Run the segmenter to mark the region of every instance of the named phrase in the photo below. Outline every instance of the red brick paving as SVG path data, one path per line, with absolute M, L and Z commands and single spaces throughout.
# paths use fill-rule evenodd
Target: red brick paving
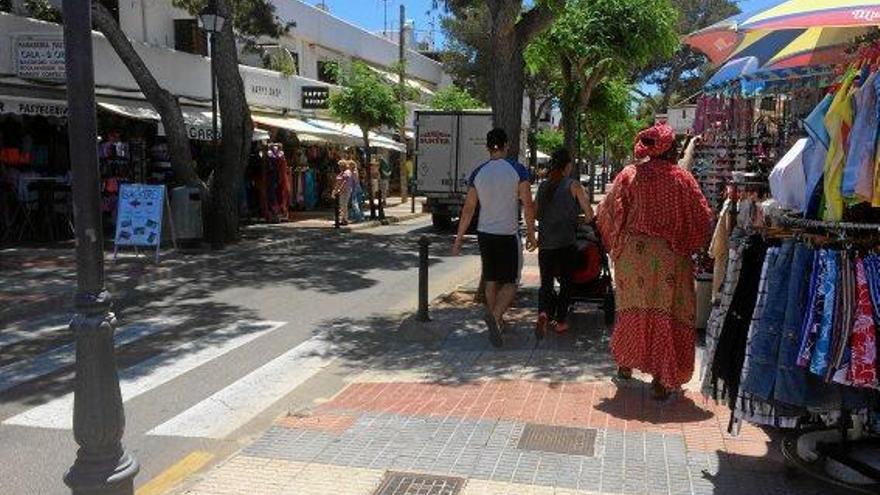
M 496 380 L 453 385 L 426 383 L 358 383 L 349 386 L 336 397 L 319 408 L 319 414 L 334 417 L 335 411 L 348 410 L 391 413 L 404 415 L 445 416 L 518 421 L 564 426 L 606 428 L 622 431 L 683 435 L 689 452 L 724 452 L 736 456 L 776 458 L 778 453 L 768 447 L 770 438 L 762 429 L 744 423 L 740 436 L 732 437 L 726 432 L 730 414 L 725 407 L 706 402 L 700 395 L 690 392 L 683 398 L 664 404 L 654 402 L 649 399 L 644 388 L 632 387 L 619 388 L 609 383 L 556 383 L 540 381 L 525 381 Z
M 356 420 L 356 416 L 349 414 L 341 414 L 325 413 L 323 414 L 305 417 L 289 416 L 280 419 L 276 424 L 279 426 L 287 428 L 296 428 L 314 430 L 340 434 L 353 425 Z

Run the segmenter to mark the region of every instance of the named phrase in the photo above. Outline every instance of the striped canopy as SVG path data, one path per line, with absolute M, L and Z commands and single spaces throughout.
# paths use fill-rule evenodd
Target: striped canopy
M 714 65 L 720 65 L 729 60 L 751 55 L 768 62 L 767 56 L 772 52 L 774 66 L 791 67 L 834 61 L 841 51 L 834 49 L 880 25 L 880 0 L 779 0 L 760 11 L 745 13 L 734 16 L 687 36 L 685 42 L 708 56 Z
M 737 48 L 731 53 L 730 58 L 735 59 L 746 57 L 755 57 L 762 68 L 776 69 L 833 64 L 845 59 L 847 49 L 855 39 L 878 29 L 873 27 L 837 28 L 833 27 L 829 28 L 816 27 L 807 29 L 790 29 L 774 31 L 766 31 L 762 30 L 746 32 Z
M 876 0 L 787 0 L 737 20 L 737 30 L 771 29 L 775 30 L 820 27 L 842 27 L 875 26 L 880 25 L 880 1 Z
M 732 53 L 737 49 L 744 37 L 744 33 L 738 30 L 739 24 L 750 17 L 752 13 L 745 13 L 736 15 L 688 35 L 684 40 L 685 43 L 707 55 L 713 64 L 718 65 L 731 58 Z

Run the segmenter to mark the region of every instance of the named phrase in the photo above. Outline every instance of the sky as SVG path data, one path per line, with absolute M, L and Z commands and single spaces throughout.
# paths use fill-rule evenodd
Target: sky
M 414 21 L 418 40 L 430 36 L 432 18 L 435 22 L 434 33 L 436 42 L 440 43 L 442 38 L 437 13 L 432 11 L 432 0 L 323 0 L 329 8 L 332 14 L 369 31 L 380 32 L 384 29 L 386 5 L 389 30 L 396 31 L 399 23 L 399 7 L 402 3 L 406 9 L 406 18 Z M 307 3 L 314 5 L 320 0 L 303 0 Z

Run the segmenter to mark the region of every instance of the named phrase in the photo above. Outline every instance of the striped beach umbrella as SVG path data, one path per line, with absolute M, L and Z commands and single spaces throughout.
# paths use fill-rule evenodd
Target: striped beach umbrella
M 791 29 L 822 27 L 863 27 L 880 25 L 880 1 L 874 0 L 787 0 L 737 20 L 737 30 L 753 30 L 757 29 L 768 30 Z
M 850 28 L 832 27 L 816 27 L 805 29 L 789 29 L 774 31 L 754 31 L 746 32 L 738 48 L 732 52 L 730 59 L 736 59 L 747 57 L 753 57 L 757 59 L 761 68 L 778 69 L 832 64 L 839 63 L 846 58 L 846 51 L 851 47 L 854 40 L 869 33 L 878 31 L 876 27 L 854 27 Z

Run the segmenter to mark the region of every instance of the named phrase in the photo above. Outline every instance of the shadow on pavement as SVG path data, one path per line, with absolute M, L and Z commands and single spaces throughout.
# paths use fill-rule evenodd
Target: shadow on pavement
M 361 232 L 339 232 L 318 228 L 300 228 L 284 232 L 293 242 L 248 251 L 238 256 L 232 250 L 215 254 L 218 260 L 190 269 L 183 269 L 173 277 L 138 286 L 135 279 L 111 282 L 111 291 L 116 299 L 114 307 L 120 326 L 158 317 L 177 322 L 170 327 L 117 349 L 118 366 L 120 370 L 152 358 L 151 366 L 143 371 L 147 373 L 153 368 L 251 331 L 254 327 L 242 326 L 225 332 L 216 332 L 235 322 L 254 322 L 260 318 L 254 310 L 238 304 L 215 300 L 216 292 L 244 287 L 258 289 L 281 286 L 308 291 L 315 291 L 345 298 L 356 292 L 377 286 L 374 271 L 403 271 L 416 268 L 418 263 L 418 237 L 426 230 L 390 236 Z M 6 391 L 0 397 L 0 403 L 14 402 L 37 404 L 71 391 L 73 369 L 69 366 Z M 27 340 L 0 347 L 1 364 L 30 359 L 74 340 L 68 329 L 63 328 L 45 338 Z M 38 317 L 62 321 L 70 319 L 69 309 L 60 308 Z M 436 245 L 434 252 L 447 255 L 447 236 L 429 234 Z M 9 321 L 3 318 L 3 326 L 26 325 L 35 315 Z M 432 256 L 431 264 L 440 263 L 440 259 Z M 137 369 L 127 371 L 136 376 Z M 386 325 L 380 333 L 387 333 Z

